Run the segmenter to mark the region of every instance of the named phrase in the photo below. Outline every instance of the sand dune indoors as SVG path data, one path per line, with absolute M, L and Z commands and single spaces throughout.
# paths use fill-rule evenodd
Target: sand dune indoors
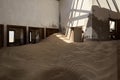
M 117 51 L 116 49 L 117 41 L 105 41 L 99 42 L 101 41 L 97 41 L 91 42 L 93 41 L 89 41 L 82 43 L 68 43 L 59 38 L 61 36 L 63 36 L 62 34 L 54 34 L 49 37 L 41 42 L 37 44 L 32 44 L 21 46 L 14 47 L 2 48 L 0 51 L 0 80 L 117 80 Z

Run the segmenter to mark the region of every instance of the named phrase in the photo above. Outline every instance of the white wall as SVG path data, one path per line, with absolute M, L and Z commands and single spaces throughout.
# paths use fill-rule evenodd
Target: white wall
M 56 25 L 58 28 L 59 22 L 59 2 L 56 0 L 0 0 L 0 24 L 7 24 L 18 25 L 31 26 L 40 27 L 38 26 L 43 27 L 50 27 L 52 25 Z
M 86 24 L 88 23 L 86 23 L 88 19 L 89 13 L 91 13 L 91 11 L 92 1 L 90 0 L 61 0 L 60 3 L 61 18 L 61 25 L 64 32 L 66 28 L 69 27 L 81 27 L 82 25 L 83 29 L 84 30 L 85 30 Z

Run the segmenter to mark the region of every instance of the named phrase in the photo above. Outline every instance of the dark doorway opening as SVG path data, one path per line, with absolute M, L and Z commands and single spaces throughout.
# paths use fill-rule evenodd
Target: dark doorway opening
M 29 27 L 29 43 L 37 43 L 41 41 L 43 38 L 44 40 L 44 28 L 31 27 Z
M 26 27 L 25 26 L 11 25 L 7 25 L 7 46 L 15 46 L 22 45 L 26 44 Z
M 4 25 L 0 24 L 0 48 L 3 47 L 4 39 Z
M 47 37 L 55 33 L 58 33 L 59 31 L 59 29 L 55 28 L 46 28 L 46 37 Z

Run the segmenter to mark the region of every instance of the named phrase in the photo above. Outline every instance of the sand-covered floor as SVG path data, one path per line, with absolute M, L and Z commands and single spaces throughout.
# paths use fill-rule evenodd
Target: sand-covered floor
M 58 38 L 58 36 L 57 35 L 61 36 L 61 34 L 53 34 L 55 35 L 53 35 L 37 44 L 32 44 L 21 46 L 4 48 L 0 50 L 0 80 L 118 80 L 117 77 L 118 68 L 117 67 L 117 57 L 118 49 L 117 51 L 118 46 L 117 45 L 120 41 L 101 41 L 103 42 L 97 41 L 87 41 L 83 43 L 67 43 Z

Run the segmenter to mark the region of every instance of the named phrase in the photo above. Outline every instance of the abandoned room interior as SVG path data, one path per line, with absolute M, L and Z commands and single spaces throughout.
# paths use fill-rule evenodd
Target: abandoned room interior
M 120 0 L 0 0 L 0 80 L 120 80 Z

